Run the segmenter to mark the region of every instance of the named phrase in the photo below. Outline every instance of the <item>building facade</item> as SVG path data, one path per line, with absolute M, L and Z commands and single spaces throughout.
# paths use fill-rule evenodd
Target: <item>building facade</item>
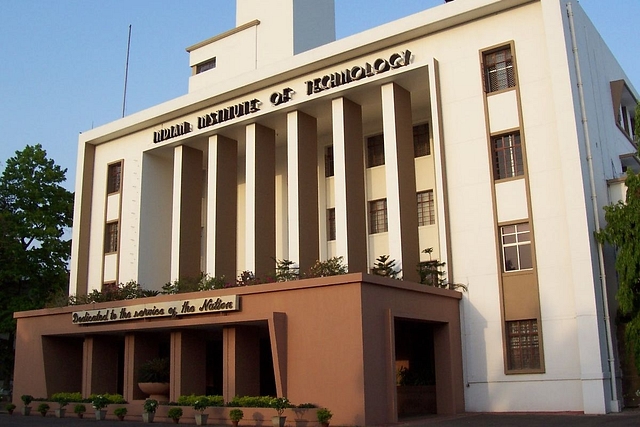
M 240 394 L 275 394 L 332 408 L 337 424 L 363 425 L 395 422 L 402 413 L 397 382 L 397 369 L 426 366 L 432 373 L 437 413 L 484 411 L 582 411 L 589 414 L 619 411 L 623 404 L 614 321 L 616 285 L 612 251 L 597 244 L 592 235 L 604 222 L 602 206 L 620 200 L 625 169 L 638 169 L 632 119 L 638 95 L 576 0 L 457 0 L 335 42 L 332 1 L 319 2 L 238 0 L 237 28 L 188 48 L 192 72 L 187 95 L 80 134 L 69 293 L 82 294 L 132 280 L 159 291 L 166 282 L 205 274 L 233 281 L 246 270 L 262 278 L 274 273 L 275 260 L 289 260 L 306 272 L 319 260 L 343 257 L 348 275 L 211 291 L 186 296 L 159 296 L 149 300 L 19 313 L 15 393 L 44 394 L 81 388 L 83 392 L 121 392 L 129 401 L 145 398 L 134 382 L 135 368 L 147 358 L 166 353 L 172 362 L 171 396 L 218 391 L 227 398 Z M 419 285 L 418 262 L 441 262 L 446 282 L 464 292 Z M 368 274 L 382 254 L 397 262 L 403 281 Z M 22 356 L 47 350 L 75 361 L 73 369 L 37 356 L 38 376 Z

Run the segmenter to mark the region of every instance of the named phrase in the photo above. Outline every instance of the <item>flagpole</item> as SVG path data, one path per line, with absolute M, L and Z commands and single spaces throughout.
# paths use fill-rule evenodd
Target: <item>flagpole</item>
M 124 86 L 123 102 L 122 111 L 122 117 L 126 116 L 125 115 L 126 100 L 127 84 L 128 77 L 129 57 L 130 50 L 131 32 L 132 26 L 131 24 L 129 25 L 128 38 L 127 50 L 126 59 L 125 73 Z

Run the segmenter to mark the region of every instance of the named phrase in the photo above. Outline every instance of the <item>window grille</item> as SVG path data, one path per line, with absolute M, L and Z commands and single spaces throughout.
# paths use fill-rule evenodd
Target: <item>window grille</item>
M 503 179 L 523 175 L 524 173 L 524 166 L 520 134 L 517 133 L 494 137 L 492 140 L 494 159 L 494 180 Z
M 381 200 L 369 201 L 369 222 L 370 234 L 380 233 L 388 231 L 387 204 L 386 199 L 379 199 Z
M 484 54 L 483 59 L 484 63 L 485 85 L 486 92 L 493 92 L 510 88 L 515 86 L 515 75 L 513 65 L 513 61 L 510 47 L 506 47 Z
M 426 190 L 428 191 L 418 192 L 417 195 L 418 225 L 420 226 L 431 225 L 435 224 L 435 206 L 434 201 L 433 190 Z
M 121 181 L 122 163 L 118 162 L 108 166 L 107 192 L 109 194 L 115 193 L 120 191 Z
M 105 253 L 113 253 L 118 251 L 118 234 L 119 222 L 110 222 L 112 223 L 107 223 L 105 233 Z
M 531 244 L 530 233 L 530 227 L 528 223 L 521 223 L 500 227 L 503 258 L 503 272 L 533 269 L 532 260 Z
M 336 227 L 335 208 L 329 208 L 331 209 L 327 209 L 327 240 L 330 241 L 336 240 Z
M 528 320 L 510 321 L 506 322 L 507 340 L 507 364 L 508 370 L 532 370 L 541 368 L 540 351 L 539 336 L 537 319 Z

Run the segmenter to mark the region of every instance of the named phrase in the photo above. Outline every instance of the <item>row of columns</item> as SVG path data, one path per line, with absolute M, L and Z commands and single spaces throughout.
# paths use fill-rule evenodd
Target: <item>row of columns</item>
M 149 360 L 158 357 L 158 344 L 157 337 L 142 333 L 125 335 L 124 341 L 124 357 L 120 359 L 118 354 L 121 348 L 116 339 L 106 336 L 89 336 L 85 338 L 83 346 L 83 355 L 82 392 L 84 397 L 94 393 L 118 393 L 119 369 L 123 372 L 122 390 L 124 399 L 129 401 L 146 399 L 148 396 L 139 389 L 136 376 L 140 365 Z M 234 396 L 251 395 L 256 396 L 260 395 L 260 363 L 256 363 L 260 356 L 260 338 L 258 326 L 234 326 L 223 328 L 222 341 L 222 386 L 224 399 L 229 402 Z M 207 364 L 207 351 L 202 339 L 202 333 L 198 331 L 180 330 L 170 332 L 170 401 L 176 401 L 180 395 L 205 395 L 207 386 L 205 371 Z M 274 350 L 273 360 L 278 361 L 282 352 L 273 344 Z M 123 366 L 119 366 L 118 360 L 124 360 Z M 274 325 L 270 325 L 270 330 L 274 329 Z
M 276 254 L 276 130 L 254 123 L 246 126 L 246 167 L 245 266 L 237 266 L 237 234 L 238 208 L 237 204 L 238 142 L 220 135 L 209 137 L 208 156 L 206 227 L 206 271 L 211 275 L 235 278 L 239 270 L 250 270 L 258 277 L 273 273 Z M 412 266 L 404 271 L 404 279 L 417 280 L 414 266 L 420 261 L 416 209 L 416 190 L 410 93 L 394 82 L 381 87 L 383 129 L 385 142 L 387 204 L 389 225 L 389 256 L 399 264 Z M 368 272 L 367 203 L 366 198 L 362 107 L 343 97 L 332 100 L 336 234 L 336 255 L 344 257 L 350 272 Z M 318 152 L 317 119 L 300 111 L 287 113 L 287 213 L 288 259 L 298 263 L 301 271 L 307 271 L 319 258 L 321 212 L 318 205 Z M 199 218 L 202 189 L 201 177 L 203 154 L 200 150 L 178 145 L 174 155 L 174 182 L 172 238 L 172 277 L 196 277 L 200 272 L 200 223 Z

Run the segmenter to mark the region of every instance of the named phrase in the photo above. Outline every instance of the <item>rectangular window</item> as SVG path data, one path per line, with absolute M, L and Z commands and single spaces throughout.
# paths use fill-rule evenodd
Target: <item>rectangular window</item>
M 118 251 L 118 233 L 119 223 L 117 222 L 106 223 L 105 234 L 105 253 L 113 253 Z
M 494 51 L 488 52 L 483 55 L 485 83 L 485 90 L 490 93 L 510 88 L 515 86 L 515 75 L 513 67 L 513 61 L 510 47 L 506 46 Z
M 216 68 L 216 57 L 196 65 L 196 74 L 199 74 L 208 70 Z
M 530 227 L 527 223 L 509 225 L 500 227 L 503 262 L 503 271 L 508 272 L 513 271 L 528 270 L 533 268 L 532 259 Z
M 325 177 L 329 177 L 334 176 L 334 163 L 333 146 L 328 146 L 326 147 L 325 148 Z
M 433 190 L 426 190 L 428 191 L 418 192 L 417 195 L 418 225 L 420 226 L 431 225 L 435 224 L 435 209 L 434 201 Z
M 382 134 L 377 135 L 373 136 L 367 138 L 367 168 L 384 165 L 385 161 L 384 148 L 384 139 Z
M 430 155 L 430 151 L 429 130 L 428 123 L 424 124 L 413 126 L 414 157 L 420 157 Z
M 380 233 L 388 231 L 387 204 L 386 199 L 379 199 L 381 200 L 369 201 L 369 230 L 370 234 Z
M 524 174 L 523 159 L 520 133 L 513 133 L 492 138 L 493 155 L 494 179 L 497 180 L 519 176 Z
M 507 367 L 509 371 L 524 370 L 537 370 L 541 368 L 539 337 L 537 319 L 528 320 L 510 321 L 506 322 L 507 344 Z
M 108 166 L 107 193 L 110 194 L 120 192 L 122 167 L 122 162 L 118 162 Z
M 330 241 L 336 240 L 336 231 L 335 212 L 335 208 L 329 208 L 331 209 L 327 209 L 327 240 Z

